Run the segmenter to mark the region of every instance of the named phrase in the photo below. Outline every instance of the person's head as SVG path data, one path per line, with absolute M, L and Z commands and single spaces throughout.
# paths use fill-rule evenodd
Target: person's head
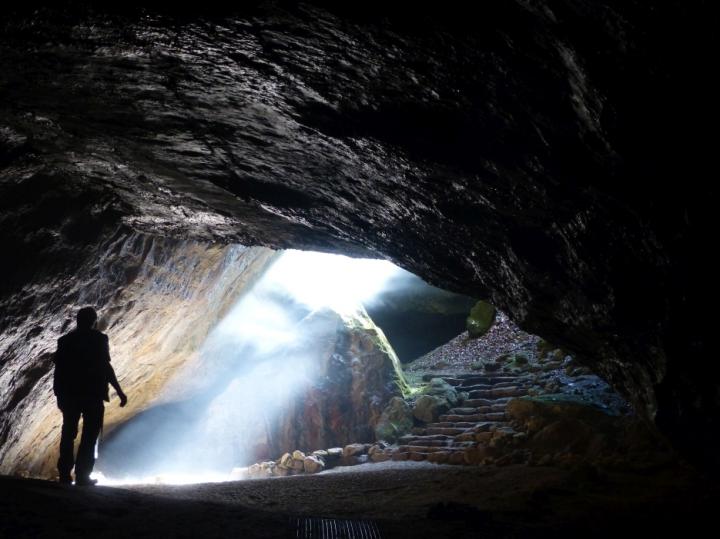
M 77 324 L 78 328 L 85 329 L 90 329 L 94 327 L 98 317 L 96 311 L 91 307 L 84 307 L 78 311 L 77 316 Z

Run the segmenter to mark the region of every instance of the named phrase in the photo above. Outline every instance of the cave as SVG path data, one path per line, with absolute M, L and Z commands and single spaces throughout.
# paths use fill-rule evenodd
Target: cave
M 0 478 L 0 534 L 10 537 L 71 536 L 83 530 L 119 536 L 476 537 L 598 536 L 635 530 L 647 536 L 689 531 L 709 523 L 717 498 L 720 373 L 711 348 L 715 299 L 712 162 L 717 94 L 711 73 L 717 17 L 705 2 L 517 0 L 487 5 L 255 0 L 228 6 L 211 0 L 189 7 L 157 1 L 114 5 L 68 0 L 12 4 L 0 25 Z M 58 484 L 56 465 L 61 418 L 52 390 L 57 339 L 74 328 L 76 311 L 85 305 L 99 311 L 98 329 L 109 335 L 112 363 L 130 399 L 122 409 L 111 392 L 96 464 L 102 480 L 93 488 Z M 173 470 L 149 465 L 174 461 Z

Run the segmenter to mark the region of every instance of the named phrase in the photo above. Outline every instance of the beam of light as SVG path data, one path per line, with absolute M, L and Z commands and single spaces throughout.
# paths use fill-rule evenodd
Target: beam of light
M 409 274 L 387 261 L 349 258 L 344 256 L 300 251 L 285 251 L 236 303 L 210 333 L 198 352 L 198 360 L 190 361 L 171 381 L 152 409 L 132 419 L 117 432 L 100 452 L 98 479 L 101 484 L 112 485 L 146 483 L 182 484 L 229 480 L 233 468 L 254 462 L 253 443 L 267 439 L 269 426 L 275 424 L 292 399 L 316 381 L 323 352 L 321 343 L 331 340 L 337 330 L 330 317 L 315 314 L 331 310 L 347 321 L 362 319 L 365 304 Z
M 351 315 L 362 304 L 371 300 L 385 288 L 391 279 L 405 272 L 388 261 L 368 259 L 355 259 L 344 256 L 302 251 L 287 251 L 270 270 L 268 277 L 274 283 L 285 288 L 297 300 L 308 306 L 313 310 L 326 307 L 344 315 Z

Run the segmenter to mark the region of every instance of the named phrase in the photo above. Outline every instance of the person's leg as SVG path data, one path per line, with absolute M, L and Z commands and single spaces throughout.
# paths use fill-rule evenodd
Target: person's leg
M 95 459 L 94 454 L 95 444 L 102 428 L 104 411 L 103 401 L 91 403 L 83 407 L 82 413 L 83 417 L 83 428 L 76 461 L 75 473 L 76 477 L 76 484 L 89 483 L 89 477 L 92 472 Z
M 81 412 L 78 407 L 66 405 L 63 411 L 63 420 L 59 451 L 59 457 L 57 465 L 59 474 L 60 482 L 67 483 L 71 482 L 71 472 L 75 462 L 74 455 L 74 441 L 77 435 L 78 428 L 78 424 Z

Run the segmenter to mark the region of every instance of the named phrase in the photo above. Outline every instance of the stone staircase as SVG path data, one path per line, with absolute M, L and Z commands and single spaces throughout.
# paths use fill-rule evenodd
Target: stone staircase
M 413 428 L 411 433 L 400 438 L 400 445 L 392 451 L 392 459 L 397 461 L 408 460 L 418 461 L 425 460 L 439 463 L 462 464 L 476 464 L 491 456 L 494 451 L 486 449 L 499 446 L 498 440 L 517 435 L 509 424 L 505 411 L 507 403 L 513 398 L 527 395 L 532 382 L 528 375 L 498 374 L 464 374 L 443 379 L 458 391 L 467 394 L 467 398 L 461 401 L 458 406 L 441 415 L 436 422 Z

